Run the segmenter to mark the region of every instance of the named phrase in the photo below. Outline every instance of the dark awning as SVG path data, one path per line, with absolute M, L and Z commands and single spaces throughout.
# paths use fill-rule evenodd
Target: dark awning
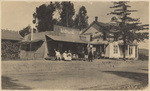
M 82 40 L 81 40 L 79 36 L 74 36 L 70 37 L 66 36 L 61 36 L 49 35 L 45 35 L 47 36 L 53 40 L 58 41 L 68 42 L 77 43 L 82 43 L 87 44 L 89 42 Z

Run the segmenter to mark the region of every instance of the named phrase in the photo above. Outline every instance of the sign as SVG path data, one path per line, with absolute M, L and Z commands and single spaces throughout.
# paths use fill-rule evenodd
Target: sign
M 74 34 L 74 32 L 73 31 L 69 31 L 65 29 L 61 29 L 60 31 L 61 33 L 70 34 Z

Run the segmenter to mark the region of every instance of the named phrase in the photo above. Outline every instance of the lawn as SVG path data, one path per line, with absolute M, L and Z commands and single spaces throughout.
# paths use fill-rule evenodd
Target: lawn
M 148 83 L 148 61 L 123 61 L 119 60 L 101 59 L 96 59 L 92 62 L 82 61 L 57 61 L 39 60 L 9 61 L 2 61 L 2 89 L 34 89 L 39 90 L 43 89 L 48 90 L 112 90 L 110 89 L 117 90 L 125 90 L 129 89 L 133 90 L 140 89 L 144 89 L 147 87 Z

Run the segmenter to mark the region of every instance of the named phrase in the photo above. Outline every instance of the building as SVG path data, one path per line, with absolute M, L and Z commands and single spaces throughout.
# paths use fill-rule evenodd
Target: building
M 88 28 L 87 28 L 83 31 L 82 31 L 80 35 L 81 35 L 87 38 L 89 42 L 90 40 L 91 42 L 89 43 L 92 43 L 95 48 L 96 53 L 101 53 L 99 54 L 106 58 L 123 58 L 123 41 L 121 40 L 117 40 L 116 37 L 115 32 L 111 26 L 111 24 L 106 23 L 98 22 L 98 16 L 97 18 L 96 16 L 95 21 L 94 21 L 90 24 Z M 138 46 L 136 42 L 128 44 L 127 43 L 126 51 L 125 49 L 126 57 L 126 58 L 131 59 L 138 59 Z
M 2 30 L 1 33 L 1 44 L 2 48 L 1 46 L 2 52 L 2 56 L 1 54 L 2 60 L 18 59 L 19 57 L 19 43 L 23 38 L 22 37 L 18 32 L 14 31 L 6 30 Z
M 45 32 L 35 33 L 31 36 L 31 34 L 28 34 L 22 41 L 20 56 L 23 59 L 43 59 L 48 57 L 50 58 L 55 56 L 55 54 L 54 49 L 59 50 L 61 54 L 62 53 L 65 51 L 71 50 L 72 53 L 79 56 L 79 58 L 83 58 L 83 54 L 87 54 L 88 53 L 88 49 L 87 47 L 88 45 L 92 45 L 92 52 L 94 53 L 94 57 L 97 58 L 103 57 L 106 58 L 123 58 L 123 41 L 119 41 L 116 39 L 115 32 L 111 27 L 111 24 L 107 23 L 98 22 L 98 18 L 96 16 L 95 21 L 94 21 L 85 29 L 81 31 L 80 30 L 66 27 L 59 26 L 55 25 L 53 31 L 49 31 Z M 138 57 L 138 47 L 137 43 L 130 43 L 132 44 L 128 44 L 126 50 L 126 58 L 133 59 L 139 58 Z
M 49 57 L 49 58 L 53 58 L 55 55 L 54 49 L 59 50 L 61 54 L 65 51 L 71 50 L 70 51 L 74 54 L 78 54 L 79 57 L 81 57 L 82 51 L 80 50 L 85 50 L 86 52 L 87 41 L 83 39 L 80 36 L 80 32 L 79 30 L 66 27 L 58 26 L 55 25 L 54 27 L 54 31 L 51 31 L 36 33 L 35 32 L 31 38 L 31 34 L 26 35 L 22 41 L 21 47 L 20 58 L 23 59 L 43 59 Z

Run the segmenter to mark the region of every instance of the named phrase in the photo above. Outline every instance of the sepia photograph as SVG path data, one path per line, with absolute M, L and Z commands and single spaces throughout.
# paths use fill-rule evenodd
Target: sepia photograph
M 143 90 L 148 89 L 149 57 L 149 1 L 121 1 L 117 0 L 109 1 L 87 1 L 54 1 L 50 0 L 42 1 L 16 1 L 2 0 L 1 3 L 1 89 L 4 90 Z

